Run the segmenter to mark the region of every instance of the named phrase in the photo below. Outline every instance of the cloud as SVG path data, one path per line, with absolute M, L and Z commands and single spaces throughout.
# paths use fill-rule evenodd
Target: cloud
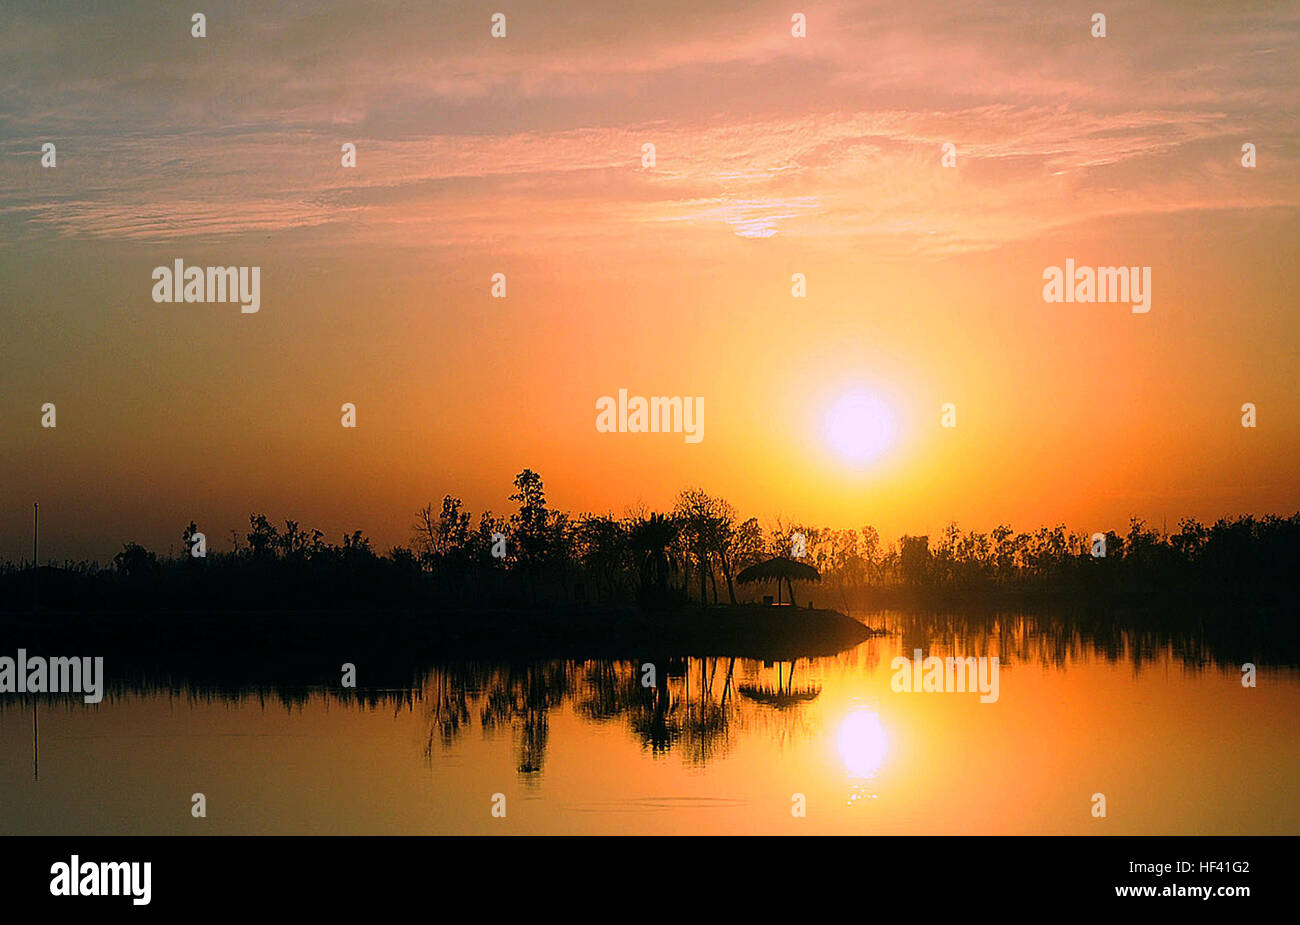
M 0 105 L 0 225 L 8 242 L 48 235 L 157 241 L 305 231 L 304 244 L 526 249 L 555 243 L 592 248 L 636 241 L 665 226 L 680 234 L 870 241 L 902 255 L 979 250 L 1108 216 L 1204 209 L 1294 208 L 1299 200 L 1293 80 L 1298 15 L 1274 4 L 1222 14 L 1212 6 L 1119 5 L 1108 14 L 1109 38 L 1092 40 L 1082 13 L 1025 2 L 906 8 L 874 3 L 832 3 L 809 11 L 809 39 L 789 37 L 789 9 L 773 4 L 709 7 L 641 2 L 594 10 L 587 4 L 524 4 L 511 13 L 509 38 L 494 42 L 476 12 L 401 2 L 363 13 L 343 3 L 302 11 L 222 3 L 209 12 L 209 40 L 193 40 L 169 7 L 135 3 L 114 11 L 42 8 L 10 14 L 0 56 L 11 83 Z M 1242 139 L 1258 142 L 1269 170 L 1246 171 L 1235 165 Z M 36 167 L 41 141 L 59 143 L 58 171 Z M 358 144 L 358 168 L 339 167 L 341 142 Z M 640 169 L 640 146 L 650 140 L 658 149 L 656 169 Z M 958 168 L 939 167 L 940 145 L 957 145 Z

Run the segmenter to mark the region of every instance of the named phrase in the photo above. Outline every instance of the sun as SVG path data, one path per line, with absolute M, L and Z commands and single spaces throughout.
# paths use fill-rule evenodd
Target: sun
M 827 442 L 849 462 L 864 463 L 876 458 L 892 443 L 894 436 L 894 421 L 888 406 L 875 395 L 865 391 L 855 391 L 843 395 L 830 406 L 825 416 L 824 429 Z

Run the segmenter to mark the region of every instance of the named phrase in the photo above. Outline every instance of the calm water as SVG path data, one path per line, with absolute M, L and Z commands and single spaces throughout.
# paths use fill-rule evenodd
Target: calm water
M 1300 676 L 1291 660 L 1259 657 L 1258 688 L 1244 689 L 1232 660 L 1245 658 L 1199 639 L 1013 618 L 925 618 L 875 613 L 863 619 L 894 631 L 835 657 L 782 663 L 721 659 L 657 660 L 660 692 L 642 689 L 635 662 L 462 663 L 433 666 L 418 688 L 339 694 L 301 689 L 234 693 L 122 690 L 95 706 L 44 699 L 38 706 L 39 756 L 34 755 L 30 700 L 0 700 L 0 829 L 4 833 L 882 833 L 1300 833 L 1300 799 L 1294 790 L 1300 762 Z M 894 693 L 890 661 L 918 647 L 933 655 L 999 655 L 998 702 L 981 704 L 976 693 Z M 189 815 L 193 792 L 207 795 L 208 818 Z M 1105 793 L 1108 818 L 1092 818 L 1090 796 Z M 494 793 L 505 794 L 506 819 L 490 815 Z M 806 797 L 807 818 L 790 815 L 795 793 Z

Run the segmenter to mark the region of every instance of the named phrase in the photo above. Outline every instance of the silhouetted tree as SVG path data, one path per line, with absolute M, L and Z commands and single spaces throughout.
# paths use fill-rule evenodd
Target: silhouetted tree
M 260 559 L 273 558 L 280 544 L 280 540 L 278 532 L 264 514 L 250 514 L 250 522 L 251 530 L 246 536 L 251 554 L 254 558 Z
M 636 557 L 641 577 L 641 586 L 643 591 L 649 591 L 654 598 L 661 602 L 667 599 L 669 568 L 668 550 L 677 538 L 680 526 L 675 519 L 658 513 L 653 513 L 634 523 L 629 533 L 629 543 Z
M 114 565 L 118 572 L 131 580 L 137 580 L 155 575 L 160 571 L 160 565 L 155 554 L 136 543 L 129 543 L 124 546 L 123 550 L 114 556 Z
M 904 535 L 900 540 L 899 560 L 904 582 L 915 588 L 929 584 L 931 559 L 928 536 L 912 536 Z

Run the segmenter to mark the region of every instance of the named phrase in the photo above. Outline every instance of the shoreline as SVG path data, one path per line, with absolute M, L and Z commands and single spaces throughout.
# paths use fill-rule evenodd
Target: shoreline
M 659 652 L 665 655 L 781 659 L 832 655 L 881 633 L 836 610 L 750 605 L 691 606 L 655 611 L 627 607 L 593 606 L 529 610 L 514 608 L 453 609 L 433 612 L 413 610 L 159 611 L 110 612 L 82 611 L 0 612 L 1 651 L 23 647 L 32 652 L 83 652 L 126 656 L 128 662 L 155 663 L 163 669 L 192 660 L 258 662 L 267 656 L 295 661 L 338 654 L 395 663 L 446 656 L 631 658 Z

